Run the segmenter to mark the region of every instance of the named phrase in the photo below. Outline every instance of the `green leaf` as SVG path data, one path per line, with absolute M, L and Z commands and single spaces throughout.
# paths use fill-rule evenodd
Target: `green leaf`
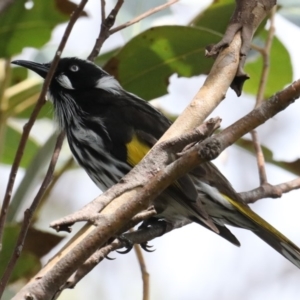
M 12 275 L 9 282 L 12 282 L 22 278 L 29 278 L 35 274 L 40 268 L 40 258 L 51 250 L 55 246 L 61 241 L 62 237 L 45 232 L 33 228 L 29 228 L 27 236 L 23 250 L 19 259 L 15 267 Z M 3 246 L 2 250 L 0 254 L 0 275 L 1 277 L 10 259 L 14 249 L 19 234 L 20 228 L 20 224 L 10 224 L 5 227 L 3 239 Z
M 275 37 L 272 44 L 270 55 L 270 66 L 265 93 L 263 97 L 267 98 L 283 88 L 292 81 L 293 77 L 292 65 L 289 53 L 282 43 Z M 246 73 L 250 76 L 250 80 L 246 80 L 244 87 L 244 91 L 251 94 L 256 95 L 259 84 L 261 79 L 261 75 L 263 67 L 263 60 L 261 55 L 256 55 L 254 58 L 252 55 L 251 60 L 246 62 L 245 69 Z M 267 37 L 267 31 L 263 30 L 255 39 L 254 43 L 264 43 Z M 282 69 L 284 65 L 284 73 Z
M 5 146 L 3 150 L 3 154 L 1 158 L 1 163 L 11 165 L 14 159 L 16 152 L 21 136 L 21 132 L 9 126 L 7 126 L 5 135 L 5 139 L 4 142 Z M 29 137 L 21 162 L 21 167 L 26 168 L 35 154 L 39 147 L 36 142 L 35 142 L 30 138 Z
M 55 0 L 55 5 L 58 10 L 62 13 L 69 17 L 72 13 L 77 7 L 78 5 L 68 0 Z M 83 10 L 80 14 L 80 16 L 84 16 L 86 17 L 89 15 L 86 13 L 87 12 Z
M 295 162 L 290 162 L 280 161 L 274 160 L 272 151 L 267 148 L 268 147 L 262 146 L 262 150 L 264 155 L 265 161 L 278 167 L 295 174 L 295 175 L 300 176 L 300 159 L 293 161 Z M 249 140 L 244 139 L 240 139 L 234 144 L 246 150 L 254 155 L 255 155 L 255 152 L 253 148 L 253 142 Z
M 169 82 L 169 78 L 173 73 L 177 73 L 181 76 L 188 77 L 201 74 L 208 74 L 214 60 L 205 58 L 205 46 L 219 40 L 219 37 L 212 33 L 202 29 L 180 26 L 163 26 L 153 28 L 146 31 L 135 37 L 122 48 L 119 53 L 109 60 L 104 69 L 117 78 L 125 89 L 134 93 L 147 100 L 161 96 L 167 93 L 167 87 Z
M 3 240 L 3 246 L 0 257 L 0 276 L 2 276 L 6 266 L 10 259 L 13 252 L 20 229 L 20 225 L 10 225 L 5 227 L 4 235 Z M 40 264 L 39 259 L 29 252 L 23 251 L 18 261 L 10 279 L 10 282 L 16 281 L 17 279 L 30 276 L 30 274 L 34 274 L 40 268 Z
M 63 14 L 56 8 L 55 1 L 51 0 L 43 1 L 34 1 L 32 9 L 26 9 L 25 6 L 26 0 L 17 0 L 0 16 L 0 57 L 10 57 L 15 54 L 20 53 L 24 47 L 34 47 L 38 48 L 45 44 L 50 39 L 52 30 L 57 24 L 67 21 L 70 16 Z
M 215 1 L 205 10 L 195 17 L 191 24 L 193 26 L 210 29 L 219 33 L 222 34 L 225 32 L 227 26 L 231 16 L 233 14 L 235 6 L 235 0 L 218 0 L 220 1 Z
M 22 81 L 8 88 L 5 92 L 5 97 L 7 98 L 8 106 L 5 112 L 7 118 L 12 116 L 19 118 L 25 118 L 25 119 L 29 118 L 40 94 L 42 86 L 42 81 L 35 78 L 29 78 Z M 37 118 L 51 118 L 53 109 L 52 105 L 48 102 L 42 107 L 42 108 Z M 14 70 L 14 68 L 11 69 Z
M 19 83 L 27 78 L 28 74 L 28 69 L 21 67 L 13 67 L 15 68 L 11 68 L 11 75 L 10 82 L 10 86 L 12 86 Z
M 211 5 L 192 20 L 191 25 L 196 27 L 203 28 L 214 31 L 222 35 L 225 31 L 232 15 L 235 9 L 235 0 L 215 0 Z M 259 26 L 255 33 L 256 36 L 264 27 L 266 23 L 267 19 L 265 19 Z
M 14 117 L 18 118 L 27 119 L 29 118 L 33 110 L 33 106 L 35 105 L 37 100 L 40 93 L 37 93 L 34 101 L 30 101 L 30 99 L 28 99 L 28 103 L 30 104 L 31 103 L 28 107 L 23 110 L 22 109 L 19 113 L 17 110 L 17 114 L 14 115 Z M 53 115 L 53 105 L 48 100 L 43 106 L 40 111 L 38 115 L 37 119 L 46 118 L 52 119 Z M 22 104 L 17 107 L 22 108 Z
M 101 67 L 103 67 L 107 62 L 110 58 L 117 54 L 120 49 L 119 48 L 115 48 L 117 49 L 114 49 L 102 54 L 95 59 L 94 63 Z

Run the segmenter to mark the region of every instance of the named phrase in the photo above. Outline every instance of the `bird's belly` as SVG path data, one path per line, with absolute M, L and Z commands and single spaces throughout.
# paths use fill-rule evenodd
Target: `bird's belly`
M 189 211 L 168 194 L 169 193 L 163 192 L 159 197 L 155 199 L 153 204 L 157 212 L 156 218 L 160 219 L 164 219 L 166 222 L 171 223 L 174 227 L 178 228 L 190 223 L 192 221 L 188 218 L 191 214 L 191 212 Z

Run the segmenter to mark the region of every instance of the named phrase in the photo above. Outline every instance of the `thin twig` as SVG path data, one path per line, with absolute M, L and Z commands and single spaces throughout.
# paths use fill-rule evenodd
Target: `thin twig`
M 96 40 L 94 47 L 92 51 L 88 57 L 88 60 L 94 61 L 94 60 L 98 55 L 105 40 L 111 35 L 142 20 L 151 15 L 166 8 L 179 1 L 180 0 L 173 0 L 168 2 L 164 4 L 151 9 L 137 17 L 127 22 L 112 29 L 111 28 L 114 24 L 116 16 L 124 1 L 120 0 L 118 1 L 115 7 L 105 19 L 105 10 L 104 12 L 105 1 L 103 0 L 101 2 L 102 9 L 101 12 L 102 18 L 102 22 L 100 32 L 98 37 Z
M 0 250 L 1 252 L 4 226 L 9 205 L 15 180 L 16 176 L 23 154 L 28 138 L 29 134 L 34 123 L 40 110 L 45 102 L 45 96 L 49 86 L 63 50 L 74 25 L 76 21 L 80 15 L 84 7 L 88 0 L 82 0 L 75 11 L 72 13 L 71 17 L 61 41 L 55 55 L 48 73 L 45 79 L 40 96 L 27 123 L 23 126 L 23 131 L 12 166 L 3 202 L 0 217 Z
M 253 144 L 256 156 L 258 171 L 259 173 L 260 185 L 263 185 L 267 183 L 267 176 L 265 166 L 265 160 L 261 145 L 258 139 L 258 135 L 256 130 L 254 130 L 250 132 L 252 139 Z
M 271 11 L 270 14 L 270 26 L 265 46 L 263 49 L 262 55 L 263 61 L 263 68 L 260 81 L 258 90 L 256 100 L 255 108 L 259 106 L 262 102 L 264 98 L 264 94 L 266 87 L 267 79 L 269 74 L 270 66 L 270 53 L 273 40 L 275 32 L 275 28 L 274 24 L 275 20 L 275 15 L 277 6 L 274 6 Z
M 101 1 L 102 8 L 101 13 L 102 16 L 101 27 L 99 35 L 92 50 L 87 59 L 91 61 L 94 61 L 96 57 L 97 57 L 101 49 L 103 44 L 110 35 L 109 29 L 113 26 L 117 15 L 120 9 L 124 2 L 124 0 L 118 0 L 115 6 L 110 13 L 106 18 L 103 18 L 105 15 L 103 4 L 105 5 L 105 1 Z
M 15 1 L 16 0 L 2 0 L 0 3 L 0 14 L 1 14 L 12 5 Z
M 256 108 L 261 104 L 263 100 L 266 87 L 267 79 L 269 74 L 270 64 L 270 53 L 275 31 L 274 20 L 275 20 L 276 6 L 271 9 L 270 18 L 270 26 L 267 39 L 265 46 L 260 53 L 261 53 L 263 60 L 263 68 L 257 94 L 255 108 Z M 254 147 L 256 155 L 258 169 L 260 182 L 261 186 L 267 183 L 267 176 L 265 168 L 265 160 L 263 152 L 261 146 L 259 142 L 257 132 L 252 130 L 251 134 Z
M 42 197 L 51 181 L 52 177 L 59 155 L 62 144 L 65 136 L 63 131 L 58 137 L 52 157 L 45 177 L 42 184 L 31 205 L 29 209 L 24 212 L 24 219 L 22 225 L 14 251 L 8 264 L 1 279 L 0 286 L 0 299 L 2 295 L 10 277 L 15 266 L 20 256 L 22 251 L 29 226 L 30 226 L 33 214 L 39 204 Z
M 140 245 L 136 244 L 134 244 L 134 248 L 139 264 L 141 270 L 143 285 L 143 300 L 149 300 L 149 291 L 150 293 L 149 286 L 149 274 L 147 270 L 144 258 Z
M 64 172 L 70 168 L 74 162 L 74 159 L 73 157 L 74 156 L 70 157 L 58 171 L 53 174 L 52 180 L 43 197 L 41 200 L 41 208 L 44 202 L 49 196 L 53 188 L 56 184 L 58 180 Z
M 105 8 L 106 4 L 105 0 L 101 0 L 101 22 L 102 22 L 104 21 L 106 17 Z M 100 25 L 100 29 L 101 31 L 101 27 Z
M 283 193 L 286 193 L 300 188 L 300 178 L 297 178 L 290 181 L 282 183 L 277 185 L 265 184 L 257 188 L 250 191 L 241 193 L 239 194 L 242 198 L 245 203 L 253 203 L 260 199 L 267 198 L 277 198 L 281 197 Z
M 138 22 L 153 14 L 166 8 L 170 6 L 179 1 L 180 0 L 172 0 L 164 4 L 151 9 L 144 13 L 129 21 L 114 28 L 109 31 L 110 34 L 113 34 Z

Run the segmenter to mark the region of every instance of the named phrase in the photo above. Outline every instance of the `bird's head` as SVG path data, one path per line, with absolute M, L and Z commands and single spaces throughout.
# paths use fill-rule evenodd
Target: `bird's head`
M 112 99 L 106 95 L 118 96 L 124 92 L 118 81 L 92 62 L 75 58 L 62 58 L 59 62 L 54 74 L 48 90 L 47 97 L 54 105 L 54 112 L 60 128 L 68 128 L 68 124 L 71 122 L 79 121 L 81 117 L 94 114 L 101 109 L 101 103 L 107 99 Z M 16 60 L 11 63 L 30 69 L 38 74 L 45 79 L 51 66 L 51 63 L 38 63 L 30 61 L 20 60 Z
M 92 62 L 73 57 L 71 58 L 62 58 L 59 62 L 50 85 L 50 92 L 53 87 L 60 89 L 69 90 L 78 90 L 95 88 L 99 88 L 113 93 L 117 93 L 121 88 L 119 84 L 115 79 L 102 69 L 93 63 Z M 11 63 L 30 69 L 35 72 L 45 79 L 51 65 L 50 63 L 38 63 L 30 61 L 22 60 L 16 60 Z

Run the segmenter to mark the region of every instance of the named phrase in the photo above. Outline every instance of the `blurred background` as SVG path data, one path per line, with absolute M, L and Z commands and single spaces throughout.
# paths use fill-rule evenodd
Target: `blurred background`
M 150 242 L 157 251 L 150 253 L 143 252 L 150 277 L 150 299 L 182 300 L 187 299 L 224 300 L 299 299 L 299 289 L 300 271 L 266 244 L 250 232 L 234 228 L 230 228 L 241 243 L 241 247 L 237 248 L 198 225 L 191 224 Z M 142 298 L 142 283 L 140 270 L 135 253 L 131 251 L 128 255 L 110 254 L 115 260 L 105 260 L 78 284 L 74 290 L 64 291 L 59 299 L 82 299 L 133 300 Z M 300 172 L 297 164 L 300 152 L 300 101 L 296 102 L 257 130 L 269 162 L 266 166 L 268 179 L 271 184 L 277 184 L 296 178 Z M 36 215 L 34 228 L 54 234 L 49 228 L 50 222 L 78 209 L 101 193 L 82 169 L 70 160 L 71 154 L 65 143 L 58 164 L 58 170 L 67 169 L 57 180 Z M 18 172 L 13 201 L 16 207 L 10 221 L 21 221 L 24 209 L 29 206 L 43 178 L 54 145 L 56 126 L 52 120 L 52 106 L 47 104 L 33 128 L 22 166 Z M 275 18 L 276 38 L 272 52 L 270 78 L 266 96 L 270 95 L 300 77 L 300 47 L 299 38 L 300 3 L 296 1 L 280 1 L 281 7 Z M 182 0 L 168 8 L 112 36 L 105 42 L 100 54 L 109 53 L 109 59 L 126 44 L 142 32 L 154 26 L 179 25 L 187 26 L 192 20 L 200 24 L 208 15 L 213 26 L 221 21 L 217 15 L 209 15 L 208 10 L 213 8 L 212 1 Z M 256 212 L 298 245 L 300 245 L 300 190 L 285 194 L 279 199 L 264 199 L 251 206 Z M 131 91 L 151 101 L 157 107 L 175 118 L 186 107 L 205 80 L 205 72 L 199 71 L 197 76 L 192 72 L 186 75 L 174 71 L 169 77 L 169 83 L 165 87 L 166 92 L 157 97 L 139 92 L 138 88 Z M 227 149 L 214 162 L 238 192 L 250 190 L 260 185 L 255 156 L 247 143 L 243 147 L 235 145 Z M 232 90 L 228 91 L 226 98 L 211 115 L 222 117 L 222 129 L 251 111 L 255 104 L 255 95 L 261 70 L 261 58 L 254 51 L 249 54 L 246 70 L 252 77 L 245 85 L 245 91 L 239 99 Z M 100 1 L 89 1 L 85 8 L 86 16 L 81 17 L 75 25 L 62 56 L 75 56 L 85 59 L 90 52 L 98 35 L 100 26 Z M 22 113 L 15 112 L 7 120 L 6 134 L 1 135 L 2 162 L 0 166 L 0 196 L 3 198 L 13 156 L 18 144 L 19 136 L 33 103 L 27 108 L 16 106 Z M 35 46 L 27 46 L 25 35 L 18 53 L 11 52 L 13 58 L 47 62 L 53 58 L 66 26 L 67 15 L 55 25 L 46 41 L 42 41 Z M 164 2 L 160 0 L 126 0 L 117 18 L 116 24 L 121 24 Z M 30 97 L 35 101 L 42 82 L 35 74 L 29 72 L 26 83 L 33 91 Z M 4 296 L 6 300 L 25 282 L 16 277 Z M 130 61 L 133 71 L 143 65 L 149 56 L 138 53 L 134 62 Z M 65 237 L 48 255 L 42 257 L 43 264 L 74 234 Z M 25 8 L 29 11 L 40 5 L 37 0 L 25 1 Z M 216 1 L 221 8 L 233 7 L 233 1 Z M 263 28 L 262 33 L 255 37 L 254 43 L 263 46 Z M 121 76 L 121 70 L 118 78 L 126 89 L 126 72 Z M 116 1 L 106 0 L 107 13 L 111 10 Z M 1 63 L 2 72 L 8 55 L 4 54 Z M 104 65 L 108 60 L 100 56 L 98 63 Z M 72 232 L 81 227 L 77 224 Z M 220 36 L 215 32 L 215 41 Z M 199 55 L 204 57 L 204 49 Z M 17 92 L 11 89 L 9 93 Z M 53 245 L 60 241 L 56 239 Z M 7 258 L 0 262 L 4 264 Z

